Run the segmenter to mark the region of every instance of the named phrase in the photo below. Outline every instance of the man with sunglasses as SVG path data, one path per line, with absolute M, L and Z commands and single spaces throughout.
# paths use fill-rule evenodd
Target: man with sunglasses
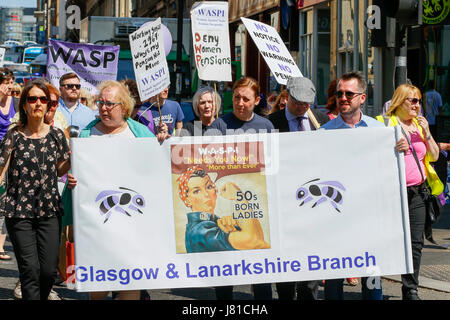
M 336 101 L 339 112 L 338 116 L 320 127 L 320 129 L 328 130 L 333 129 L 359 128 L 366 127 L 384 127 L 383 123 L 362 113 L 361 108 L 366 99 L 366 93 L 367 86 L 366 81 L 361 73 L 353 71 L 342 75 L 338 80 L 336 96 Z M 364 300 L 382 300 L 381 277 L 375 277 L 373 278 L 361 277 L 361 286 L 362 296 Z M 331 279 L 325 281 L 325 300 L 343 300 L 343 283 L 344 279 Z
M 80 80 L 77 74 L 73 72 L 62 75 L 59 82 L 61 95 L 59 102 L 60 110 L 63 114 L 68 124 L 72 126 L 77 126 L 80 130 L 87 126 L 92 121 L 95 119 L 97 113 L 79 101 L 80 97 L 80 91 L 81 87 Z

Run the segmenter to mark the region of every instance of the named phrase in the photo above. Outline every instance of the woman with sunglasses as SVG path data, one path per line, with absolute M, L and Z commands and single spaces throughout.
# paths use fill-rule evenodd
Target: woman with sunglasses
M 405 145 L 405 154 L 404 158 L 405 162 L 410 228 L 412 247 L 413 263 L 414 273 L 402 275 L 402 295 L 404 300 L 419 300 L 418 291 L 420 263 L 424 241 L 423 234 L 425 230 L 426 220 L 426 206 L 425 202 L 428 192 L 427 190 L 429 185 L 432 195 L 438 195 L 442 193 L 443 189 L 443 185 L 430 163 L 436 161 L 439 155 L 439 148 L 431 135 L 428 123 L 424 117 L 420 115 L 421 103 L 421 92 L 417 87 L 407 84 L 402 84 L 396 89 L 392 98 L 391 104 L 384 117 L 378 115 L 377 119 L 391 126 L 401 125 L 403 136 L 400 141 Z
M 0 144 L 0 173 L 4 170 L 9 158 L 5 207 L 2 208 L 6 218 L 6 226 L 13 246 L 19 269 L 19 277 L 22 287 L 22 300 L 47 300 L 55 278 L 57 267 L 59 242 L 61 231 L 61 218 L 64 213 L 61 197 L 58 191 L 57 178 L 65 174 L 70 169 L 69 152 L 69 147 L 62 131 L 54 126 L 47 125 L 44 121 L 50 99 L 50 93 L 46 85 L 41 81 L 36 80 L 28 83 L 25 87 L 19 103 L 19 122 L 17 126 L 9 130 Z
M 14 81 L 11 91 L 11 96 L 16 98 L 19 99 L 22 91 L 22 88 L 19 83 L 15 82 Z

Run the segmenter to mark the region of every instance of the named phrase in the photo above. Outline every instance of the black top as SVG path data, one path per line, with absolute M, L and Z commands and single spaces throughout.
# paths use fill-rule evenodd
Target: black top
M 62 216 L 64 213 L 60 195 L 58 190 L 57 177 L 57 164 L 65 160 L 69 159 L 69 149 L 67 141 L 62 130 L 52 126 L 46 136 L 38 139 L 25 138 L 16 128 L 9 130 L 0 144 L 0 166 L 4 167 L 12 150 L 13 151 L 8 169 L 5 202 L 4 206 L 2 204 L 0 213 L 4 213 L 7 218 L 32 218 Z

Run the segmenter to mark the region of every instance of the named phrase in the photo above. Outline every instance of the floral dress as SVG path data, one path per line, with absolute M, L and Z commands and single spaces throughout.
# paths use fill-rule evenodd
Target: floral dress
M 34 218 L 60 216 L 64 214 L 61 197 L 58 191 L 57 178 L 57 164 L 65 160 L 69 159 L 69 149 L 68 144 L 63 132 L 59 129 L 54 127 L 50 127 L 48 134 L 41 138 L 32 139 L 26 137 L 16 129 L 9 130 L 0 144 L 0 166 L 4 167 L 12 151 L 13 151 L 8 169 L 6 188 L 5 204 L 1 206 L 2 213 L 8 218 Z

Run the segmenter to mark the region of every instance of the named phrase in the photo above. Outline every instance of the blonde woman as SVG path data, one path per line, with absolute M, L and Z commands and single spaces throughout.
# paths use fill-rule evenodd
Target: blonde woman
M 420 115 L 421 103 L 422 96 L 420 91 L 417 87 L 407 84 L 402 84 L 396 89 L 392 98 L 390 106 L 386 113 L 385 117 L 379 115 L 377 119 L 386 123 L 391 126 L 400 125 L 402 129 L 403 136 L 400 141 L 405 147 L 406 152 L 404 158 L 405 163 L 409 213 L 413 260 L 414 273 L 402 275 L 402 294 L 404 300 L 420 300 L 418 295 L 419 275 L 421 256 L 424 242 L 423 235 L 426 225 L 426 206 L 425 202 L 428 194 L 428 187 L 430 187 L 432 195 L 439 195 L 443 190 L 443 185 L 430 163 L 436 161 L 439 155 L 439 149 L 430 132 L 429 124 L 425 117 Z

